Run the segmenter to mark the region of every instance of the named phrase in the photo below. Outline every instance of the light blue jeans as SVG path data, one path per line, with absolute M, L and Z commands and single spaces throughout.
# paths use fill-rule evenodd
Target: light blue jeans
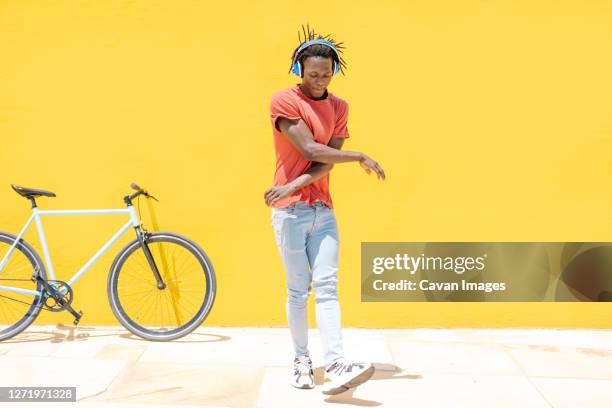
M 343 358 L 340 313 L 337 291 L 337 284 L 339 243 L 337 225 L 333 210 L 318 201 L 313 206 L 300 202 L 282 209 L 272 208 L 272 223 L 276 240 L 286 271 L 287 293 L 286 313 L 296 356 L 309 355 L 308 346 L 308 333 L 307 300 L 311 290 L 311 282 L 314 289 L 316 306 L 316 319 L 322 342 L 325 364 L 327 366 L 337 359 Z

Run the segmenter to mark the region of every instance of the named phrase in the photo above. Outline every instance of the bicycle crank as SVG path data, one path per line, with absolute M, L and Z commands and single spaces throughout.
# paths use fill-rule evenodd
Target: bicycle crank
M 66 310 L 72 314 L 75 319 L 72 323 L 77 326 L 83 314 L 82 310 L 78 312 L 73 309 L 71 305 L 73 300 L 73 291 L 69 284 L 63 281 L 57 280 L 46 280 L 42 279 L 38 276 L 35 278 L 40 281 L 44 288 L 44 300 L 43 309 L 53 312 L 58 312 Z

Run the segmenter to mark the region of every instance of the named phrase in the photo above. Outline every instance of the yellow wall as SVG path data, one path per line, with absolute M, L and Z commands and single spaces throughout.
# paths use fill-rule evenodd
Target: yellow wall
M 348 100 L 351 108 L 347 149 L 364 151 L 382 163 L 389 177 L 383 184 L 368 176 L 355 163 L 336 166 L 331 181 L 341 238 L 340 296 L 345 327 L 475 326 L 612 327 L 612 305 L 603 303 L 360 303 L 360 241 L 611 241 L 612 154 L 612 8 L 609 1 L 354 1 L 308 3 L 280 1 L 0 1 L 0 6 L 0 229 L 17 233 L 29 214 L 29 203 L 10 190 L 10 183 L 56 191 L 57 199 L 39 199 L 41 209 L 119 208 L 132 180 L 144 185 L 162 200 L 155 208 L 162 229 L 179 231 L 197 240 L 210 255 L 218 272 L 218 299 L 206 325 L 284 325 L 284 275 L 270 225 L 270 212 L 262 198 L 272 179 L 274 164 L 268 105 L 270 94 L 298 82 L 286 73 L 299 26 L 306 22 L 346 43 L 347 76 L 334 79 L 330 90 Z M 125 220 L 115 215 L 90 218 L 46 219 L 45 224 L 58 277 L 67 279 Z M 86 312 L 81 324 L 116 324 L 106 300 L 106 278 L 111 261 L 122 244 L 117 244 L 76 287 L 75 305 Z M 38 322 L 71 322 L 70 315 L 45 313 Z M 26 238 L 39 247 L 34 227 Z

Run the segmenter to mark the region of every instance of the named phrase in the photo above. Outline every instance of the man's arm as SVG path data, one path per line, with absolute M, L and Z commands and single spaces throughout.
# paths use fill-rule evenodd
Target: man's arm
M 363 153 L 348 151 L 341 151 L 325 145 L 316 142 L 310 130 L 306 124 L 302 119 L 294 120 L 282 117 L 278 119 L 278 126 L 281 131 L 306 160 L 315 162 L 319 162 L 329 164 L 349 162 L 357 161 L 361 162 L 367 158 Z
M 324 176 L 331 171 L 334 165 L 327 163 L 313 162 L 312 166 L 303 174 L 290 182 L 283 186 L 275 186 L 267 190 L 266 191 L 264 196 L 267 205 L 272 205 L 279 200 L 288 196 L 297 190 L 311 184 Z M 336 150 L 340 150 L 344 142 L 344 138 L 331 138 L 327 146 Z
M 306 186 L 316 181 L 324 176 L 331 171 L 334 165 L 329 163 L 313 162 L 312 166 L 303 174 L 288 184 L 293 184 L 294 191 L 298 189 Z M 344 143 L 344 138 L 331 138 L 327 146 L 340 151 Z
M 362 168 L 369 174 L 374 169 L 379 179 L 385 180 L 385 173 L 378 163 L 363 153 L 337 150 L 322 144 L 316 142 L 307 124 L 301 119 L 296 120 L 280 117 L 278 120 L 278 126 L 281 131 L 306 160 L 331 164 L 358 161 Z

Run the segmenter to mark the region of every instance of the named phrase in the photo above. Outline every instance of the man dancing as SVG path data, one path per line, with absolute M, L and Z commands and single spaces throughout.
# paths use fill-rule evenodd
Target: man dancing
M 333 76 L 347 67 L 341 55 L 342 43 L 337 43 L 328 35 L 321 37 L 308 27 L 299 36 L 300 44 L 292 54 L 290 71 L 301 78 L 301 83 L 272 95 L 270 107 L 270 117 L 273 130 L 276 159 L 274 186 L 265 191 L 265 203 L 272 208 L 272 224 L 276 240 L 286 271 L 287 293 L 286 311 L 295 354 L 291 383 L 295 388 L 314 388 L 313 370 L 308 348 L 307 300 L 312 286 L 315 294 L 317 324 L 321 336 L 324 355 L 326 381 L 323 394 L 338 394 L 366 381 L 375 373 L 372 363 L 356 363 L 345 359 L 342 346 L 340 312 L 337 291 L 339 241 L 336 221 L 329 189 L 329 173 L 335 163 L 358 162 L 369 175 L 373 171 L 384 181 L 385 173 L 378 163 L 363 153 L 341 150 L 344 140 L 350 136 L 347 127 L 348 103 L 327 91 Z

